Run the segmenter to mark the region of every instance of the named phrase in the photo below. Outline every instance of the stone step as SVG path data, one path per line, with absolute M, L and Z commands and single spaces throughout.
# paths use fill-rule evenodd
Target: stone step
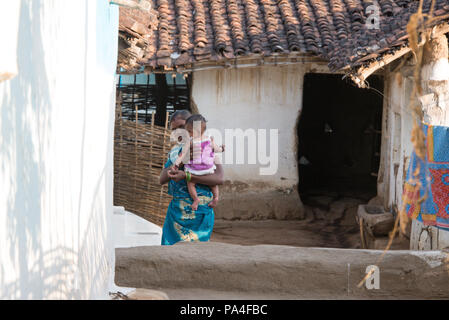
M 115 248 L 127 248 L 131 247 L 161 245 L 162 228 L 130 212 L 126 211 L 123 207 L 115 206 L 114 209 L 114 213 L 112 221 L 112 228 L 114 236 Z
M 171 300 L 294 300 L 299 299 L 299 297 L 291 294 L 267 293 L 253 292 L 231 291 L 223 291 L 207 289 L 195 288 L 184 288 L 178 289 L 168 288 L 158 288 L 158 290 L 162 291 L 167 294 L 168 298 Z
M 154 289 L 163 291 L 172 290 L 172 294 L 178 290 L 211 290 L 217 292 L 255 293 L 264 295 L 297 297 L 304 299 L 320 297 L 321 299 L 350 298 L 383 298 L 410 299 L 414 298 L 441 299 L 449 298 L 449 280 L 447 268 L 448 254 L 438 251 L 423 252 L 419 251 L 391 251 L 386 253 L 379 266 L 379 289 L 367 289 L 364 284 L 361 288 L 357 286 L 366 274 L 367 267 L 377 263 L 382 251 L 374 250 L 315 248 L 304 248 L 270 245 L 244 246 L 209 242 L 207 243 L 182 243 L 172 246 L 162 246 L 116 249 L 116 284 L 121 286 Z
M 234 291 L 223 291 L 207 289 L 189 288 L 174 289 L 172 288 L 157 288 L 158 291 L 162 291 L 167 295 L 169 300 L 332 300 L 336 299 L 343 300 L 357 300 L 368 299 L 365 297 L 338 293 L 333 295 L 329 294 L 317 294 L 309 292 L 309 293 L 303 295 L 282 293 L 278 292 L 256 292 Z M 379 297 L 371 296 L 369 300 L 385 299 L 385 296 L 377 296 Z M 409 297 L 403 296 L 402 299 L 414 299 L 414 295 Z

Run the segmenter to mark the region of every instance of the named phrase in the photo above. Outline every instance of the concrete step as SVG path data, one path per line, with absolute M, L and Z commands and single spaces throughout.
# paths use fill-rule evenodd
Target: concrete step
M 207 289 L 195 288 L 183 288 L 179 289 L 167 288 L 158 288 L 158 290 L 162 291 L 167 294 L 167 295 L 170 300 L 295 300 L 300 298 L 294 295 L 288 294 L 271 293 L 249 292 L 227 291 L 223 291 Z
M 207 243 L 182 243 L 172 246 L 162 246 L 116 249 L 116 284 L 121 286 L 154 289 L 166 292 L 170 298 L 187 296 L 189 291 L 198 293 L 210 291 L 216 292 L 217 296 L 228 296 L 237 293 L 248 296 L 257 295 L 283 298 L 287 297 L 302 299 L 366 299 L 414 299 L 449 299 L 448 254 L 440 251 L 425 252 L 409 251 L 391 251 L 386 254 L 379 266 L 379 289 L 367 289 L 364 284 L 361 288 L 357 286 L 366 274 L 367 267 L 377 263 L 383 251 L 373 250 L 314 248 L 305 248 L 271 245 L 244 246 L 209 242 Z M 197 297 L 205 296 L 197 293 Z
M 333 295 L 308 293 L 304 295 L 281 293 L 283 292 L 256 292 L 234 291 L 223 291 L 207 289 L 189 288 L 174 289 L 172 288 L 157 288 L 158 291 L 162 291 L 167 295 L 169 300 L 336 300 L 334 299 L 343 300 L 361 300 L 366 298 L 359 296 L 344 294 L 337 294 Z M 380 297 L 371 297 L 368 299 L 385 299 L 385 297 L 378 296 Z M 407 299 L 414 299 L 414 297 L 410 297 Z
M 155 245 L 158 246 L 161 244 L 162 228 L 130 212 L 126 211 L 123 207 L 115 206 L 114 209 L 114 213 L 112 221 L 115 248 L 124 248 L 144 246 L 151 246 Z

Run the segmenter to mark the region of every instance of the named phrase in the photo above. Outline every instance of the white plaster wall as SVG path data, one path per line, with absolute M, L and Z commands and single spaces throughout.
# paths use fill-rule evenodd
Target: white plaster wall
M 267 66 L 256 68 L 198 71 L 194 73 L 192 96 L 200 113 L 204 115 L 208 121 L 208 127 L 220 130 L 224 138 L 226 129 L 279 129 L 278 146 L 278 171 L 273 175 L 260 175 L 259 169 L 268 166 L 257 164 L 240 164 L 224 164 L 226 180 L 235 181 L 268 183 L 272 186 L 279 187 L 290 187 L 298 183 L 296 152 L 296 124 L 302 105 L 303 78 L 306 68 L 302 65 L 292 65 L 288 66 Z M 223 141 L 229 146 L 229 141 Z M 248 159 L 247 153 L 244 159 Z M 223 155 L 223 161 L 227 157 Z M 225 151 L 229 152 L 230 148 Z
M 20 5 L 18 43 L 17 50 L 18 76 L 11 80 L 0 83 L 0 241 L 0 299 L 99 299 L 108 297 L 108 289 L 113 280 L 114 251 L 111 231 L 113 171 L 113 132 L 115 91 L 114 78 L 117 55 L 118 8 L 110 6 L 108 0 L 21 0 Z M 8 2 L 0 3 L 0 11 L 8 9 Z
M 413 150 L 413 146 L 411 142 L 411 132 L 413 125 L 413 119 L 409 104 L 411 94 L 413 87 L 412 78 L 402 75 L 399 81 L 395 74 L 387 74 L 385 84 L 386 99 L 384 107 L 381 160 L 381 174 L 378 192 L 383 198 L 385 206 L 390 209 L 396 206 L 399 210 L 402 200 L 403 184 L 405 179 L 411 154 Z
M 18 34 L 20 1 L 9 1 L 7 11 L 5 4 L 0 4 L 0 8 L 4 9 L 6 10 L 0 10 L 0 30 L 8 30 L 8 32 L 2 32 L 2 40 L 3 44 L 0 53 L 0 81 L 8 80 L 17 75 L 17 64 L 16 57 Z

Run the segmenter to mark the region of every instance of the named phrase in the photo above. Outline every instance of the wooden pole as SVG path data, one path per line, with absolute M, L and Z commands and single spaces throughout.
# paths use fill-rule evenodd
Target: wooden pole
M 166 159 L 167 159 L 166 156 L 166 139 L 168 132 L 169 114 L 168 110 L 166 113 L 166 119 L 164 128 L 163 147 L 162 166 L 163 167 L 164 167 Z M 161 208 L 163 192 L 164 192 L 164 186 L 161 186 L 160 197 L 159 205 L 159 209 Z
M 147 189 L 148 191 L 149 189 L 153 179 L 152 173 L 153 165 L 153 153 L 154 133 L 154 126 L 155 116 L 155 112 L 152 113 L 151 122 L 150 142 L 150 155 L 149 172 Z
M 121 105 L 122 99 L 122 93 L 119 89 L 118 110 L 118 117 L 119 137 L 120 135 L 119 144 L 119 161 L 117 171 L 117 190 L 114 192 L 118 192 L 118 198 L 120 202 L 122 197 L 121 182 L 121 178 L 122 158 L 122 146 L 123 142 L 122 121 L 122 103 Z
M 137 195 L 137 182 L 138 162 L 138 144 L 137 139 L 138 141 L 138 106 L 136 103 L 135 108 L 135 114 L 136 112 L 135 121 L 135 158 L 134 177 L 134 182 L 133 199 L 134 197 L 133 205 L 136 209 L 138 207 L 136 202 L 137 200 L 136 193 Z

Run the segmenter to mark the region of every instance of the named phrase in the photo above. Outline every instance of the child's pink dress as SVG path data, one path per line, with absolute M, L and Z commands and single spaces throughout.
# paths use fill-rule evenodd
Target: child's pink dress
M 210 139 L 206 139 L 201 142 L 201 153 L 199 153 L 200 142 L 193 142 L 193 159 L 189 163 L 185 164 L 185 170 L 195 175 L 205 175 L 214 173 L 216 168 L 214 161 L 215 156 L 211 141 Z

